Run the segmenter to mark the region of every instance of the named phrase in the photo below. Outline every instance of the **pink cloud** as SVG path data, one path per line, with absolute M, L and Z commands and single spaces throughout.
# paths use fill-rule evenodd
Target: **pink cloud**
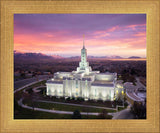
M 140 32 L 136 34 L 133 36 L 142 37 L 146 37 L 146 32 Z
M 107 30 L 107 32 L 112 32 L 117 30 L 121 28 L 118 26 L 114 26 L 116 27 L 113 27 Z
M 53 38 L 55 36 L 51 33 L 44 33 L 42 34 L 46 37 L 48 37 L 51 38 L 49 37 Z
M 122 27 L 116 26 L 111 28 L 107 30 L 101 30 L 94 32 L 90 34 L 91 38 L 86 38 L 86 39 L 85 43 L 90 55 L 98 54 L 103 55 L 112 54 L 121 55 L 119 54 L 126 55 L 124 54 L 128 55 L 126 51 L 130 52 L 130 54 L 135 53 L 131 51 L 140 50 L 141 50 L 142 54 L 145 55 L 146 41 L 146 32 L 140 32 L 132 34 L 132 36 L 125 36 L 117 39 L 112 37 L 112 35 L 118 36 L 126 28 L 134 30 L 137 28 L 137 25 L 129 25 L 131 26 L 126 26 Z M 73 35 L 63 34 L 68 32 L 66 31 L 61 31 L 57 32 L 53 31 L 55 32 L 47 32 L 36 34 L 14 34 L 14 50 L 18 50 L 24 52 L 39 52 L 47 54 L 58 53 L 68 54 L 69 53 L 75 55 L 80 54 L 80 50 L 82 46 L 83 42 L 83 38 L 75 38 Z M 117 35 L 115 33 L 118 31 Z M 111 38 L 107 38 L 107 37 L 111 37 Z M 143 26 L 145 25 L 140 25 Z

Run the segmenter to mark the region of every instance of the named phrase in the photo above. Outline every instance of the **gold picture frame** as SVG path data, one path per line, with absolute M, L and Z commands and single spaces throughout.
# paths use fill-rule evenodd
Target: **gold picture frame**
M 160 132 L 159 125 L 159 107 L 160 97 L 159 93 L 160 87 L 160 57 L 159 22 L 159 18 L 160 0 L 114 0 L 110 1 L 100 0 L 92 0 L 94 1 L 86 0 L 67 0 L 69 1 L 63 0 L 53 0 L 46 1 L 38 0 L 1 0 L 1 47 L 0 51 L 1 57 L 0 85 L 1 111 L 0 126 L 1 132 L 12 132 L 10 133 L 18 132 L 23 133 L 40 132 Z M 139 120 L 141 119 L 125 120 L 55 120 L 33 120 L 29 119 L 23 120 L 14 120 L 13 115 L 13 99 L 14 95 L 13 91 L 14 85 L 13 75 L 14 69 L 14 60 L 13 56 L 14 52 L 13 28 L 14 14 L 17 13 L 58 13 L 91 13 L 95 14 L 100 13 L 120 13 L 135 14 L 142 13 L 147 15 L 147 119 Z

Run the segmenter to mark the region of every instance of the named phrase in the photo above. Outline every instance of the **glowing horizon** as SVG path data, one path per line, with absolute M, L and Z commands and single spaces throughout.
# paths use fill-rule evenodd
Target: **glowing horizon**
M 123 57 L 138 56 L 142 57 L 146 57 L 146 14 L 14 14 L 14 50 L 19 51 L 24 53 L 28 52 L 37 53 L 41 53 L 49 55 L 58 55 L 66 57 L 71 56 L 80 56 L 80 50 L 83 46 L 83 35 L 85 35 L 85 46 L 88 51 L 88 55 L 97 56 L 110 56 L 115 55 Z

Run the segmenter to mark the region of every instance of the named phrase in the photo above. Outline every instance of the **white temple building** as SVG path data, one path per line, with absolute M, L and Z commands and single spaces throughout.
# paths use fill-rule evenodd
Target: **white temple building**
M 101 73 L 98 71 L 92 71 L 92 69 L 89 65 L 89 62 L 87 62 L 87 50 L 84 45 L 84 40 L 83 42 L 83 47 L 81 50 L 81 62 L 79 62 L 79 66 L 76 71 L 68 72 L 58 72 L 54 73 L 54 78 L 50 79 L 46 82 L 47 89 L 46 94 L 50 96 L 65 97 L 65 98 L 70 97 L 72 98 L 73 96 L 74 98 L 81 97 L 85 99 L 85 100 L 92 99 L 97 100 L 101 100 L 105 101 L 108 100 L 113 101 L 119 94 L 123 94 L 124 91 L 123 84 L 117 81 L 117 73 L 111 73 L 107 72 L 105 73 Z

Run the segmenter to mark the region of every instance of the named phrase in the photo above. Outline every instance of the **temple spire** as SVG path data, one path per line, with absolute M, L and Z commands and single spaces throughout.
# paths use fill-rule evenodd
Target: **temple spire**
M 84 38 L 84 34 L 83 36 L 83 49 L 85 49 L 85 45 Z

